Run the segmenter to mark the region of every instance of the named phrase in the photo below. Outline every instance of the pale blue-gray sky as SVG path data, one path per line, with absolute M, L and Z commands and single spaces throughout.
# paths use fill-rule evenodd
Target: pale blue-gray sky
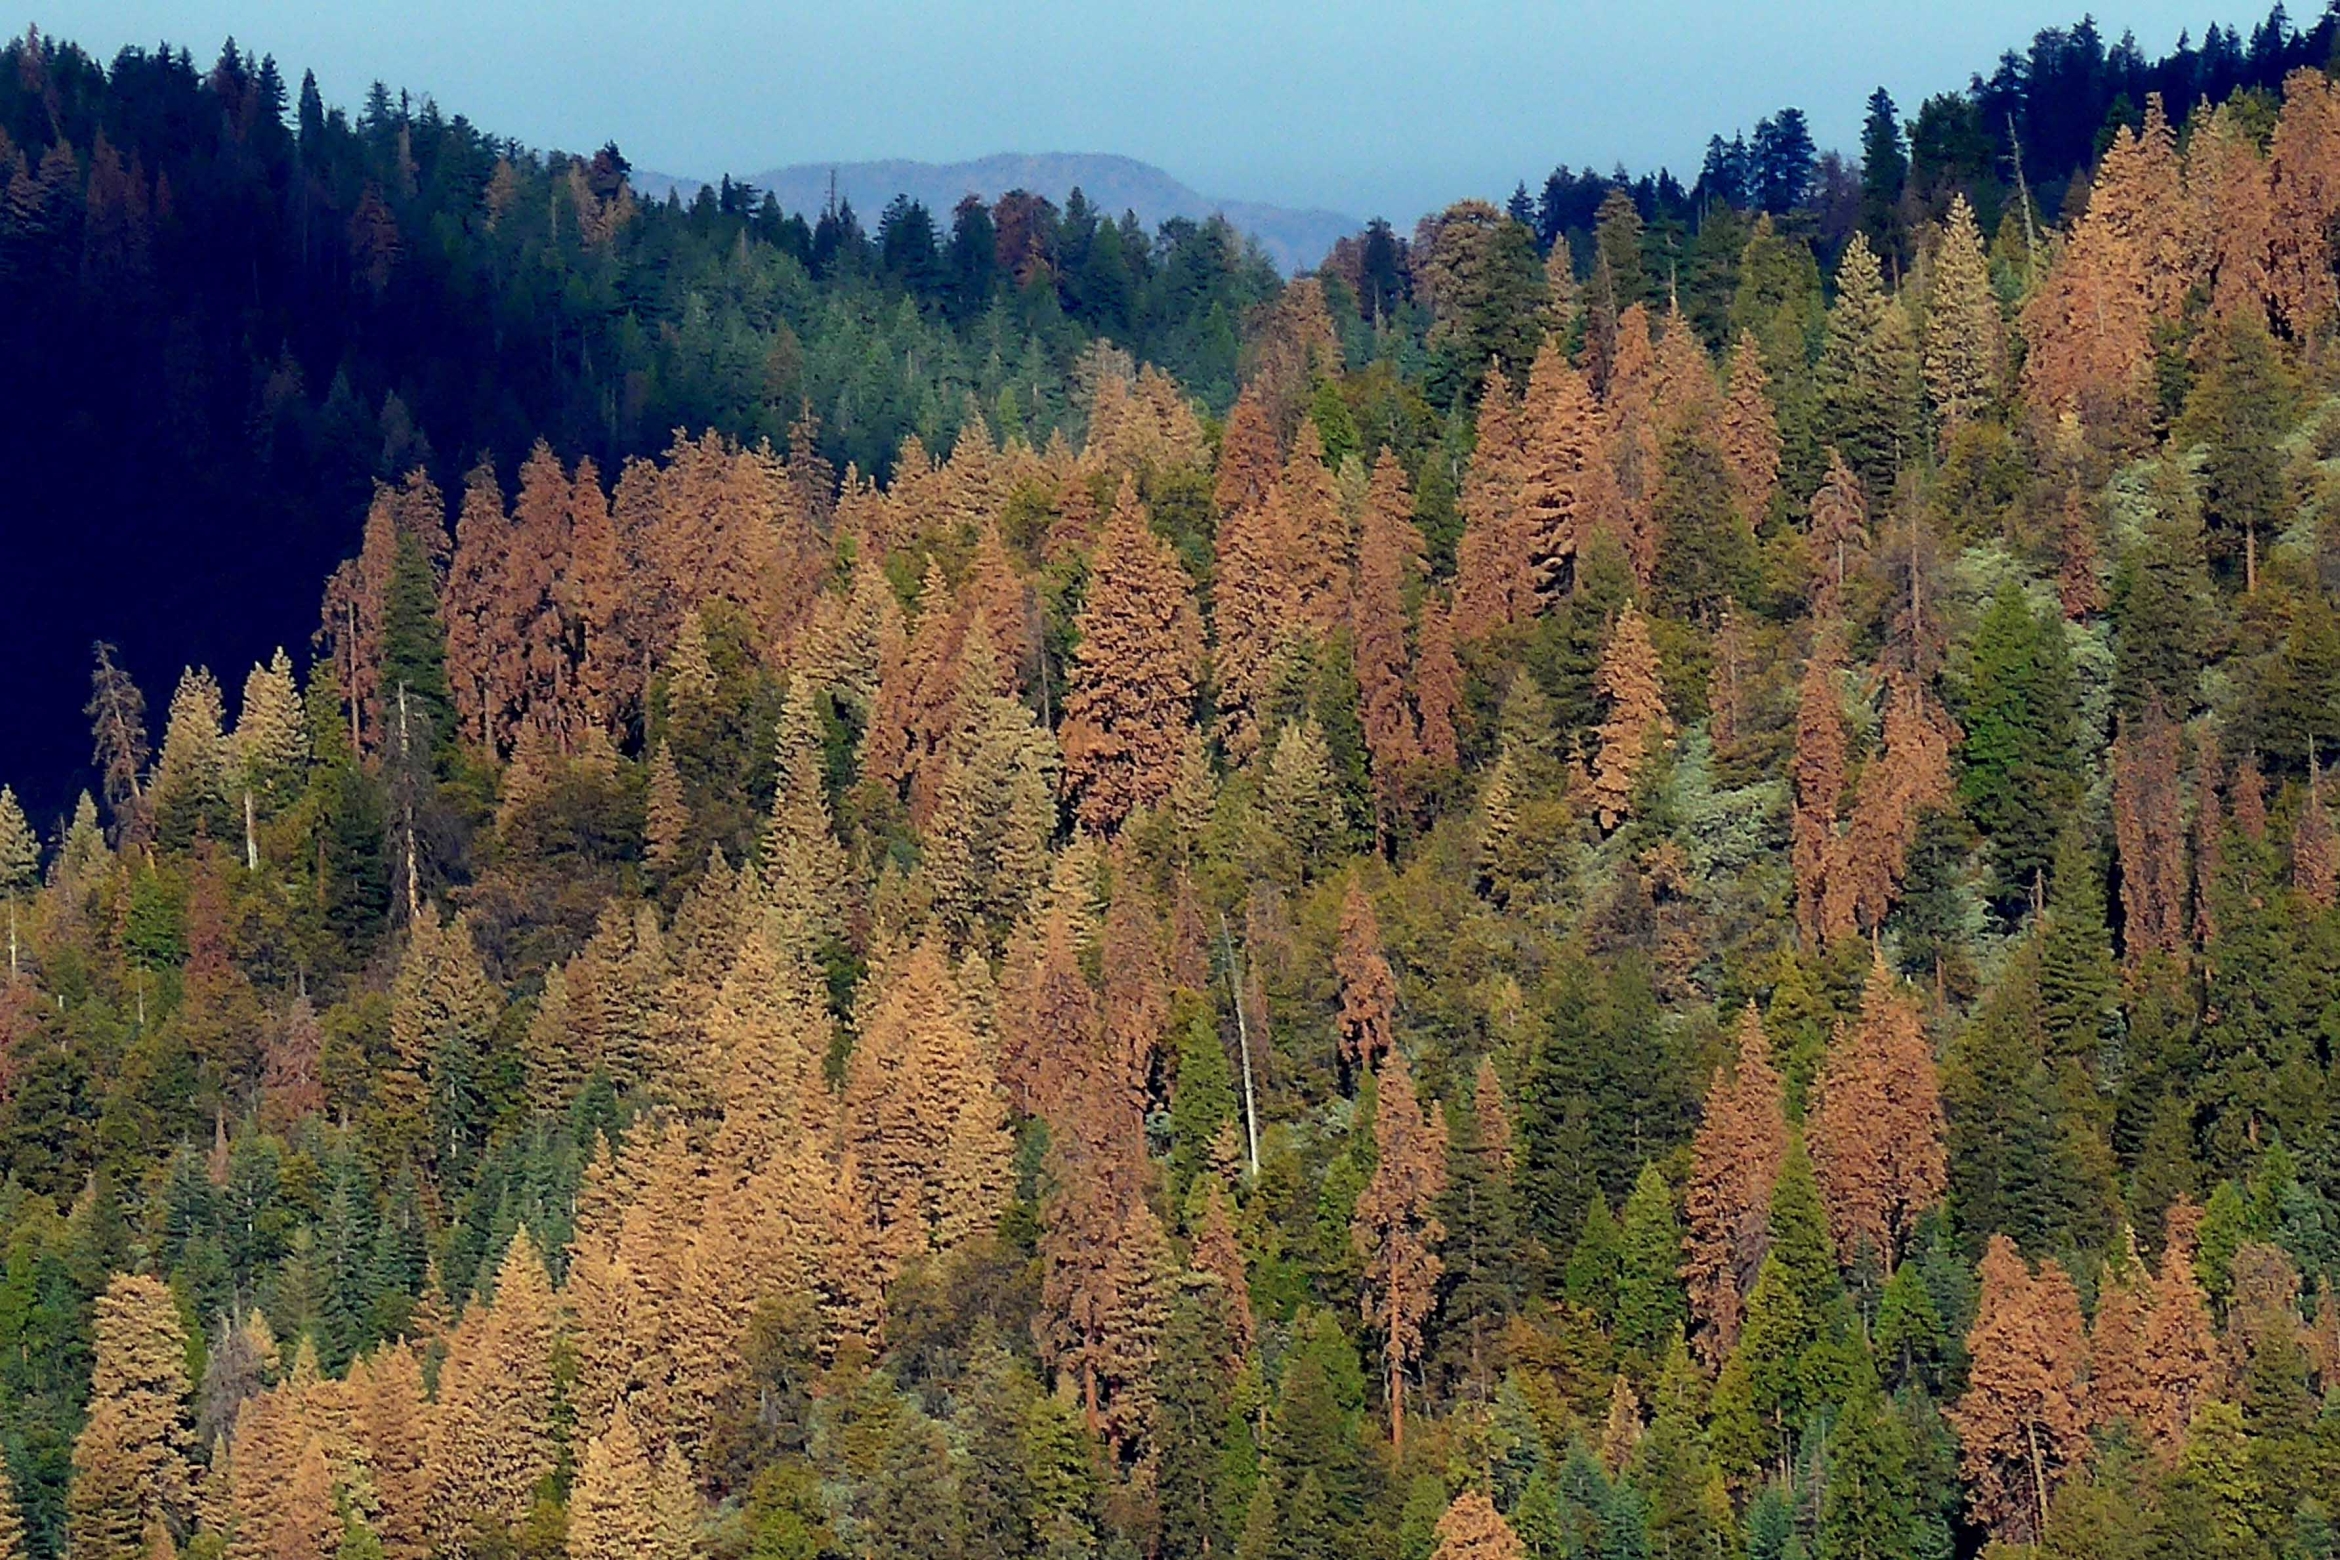
M 1930 92 L 1956 87 L 2040 27 L 2074 21 L 2080 0 L 1806 0 L 1788 5 L 1722 0 L 1448 0 L 1434 5 L 1381 0 L 1193 0 L 1180 6 L 1096 4 L 1096 0 L 830 0 L 829 4 L 572 0 L 75 0 L 43 24 L 105 56 L 128 42 L 181 41 L 206 61 L 224 36 L 276 56 L 291 78 L 313 67 L 329 102 L 355 105 L 372 78 L 427 93 L 486 127 L 540 145 L 582 149 L 614 136 L 638 165 L 698 177 L 798 162 L 895 156 L 947 160 L 999 151 L 1115 151 L 1154 161 L 1212 196 L 1313 204 L 1404 219 L 1461 194 L 1498 194 L 1560 162 L 1695 170 L 1706 139 L 1792 102 L 1807 109 L 1822 147 L 1856 143 L 1862 99 L 1881 83 L 1908 109 Z M 2173 0 L 2134 0 L 2097 18 L 2110 38 L 2132 29 L 2150 54 L 2212 20 L 2253 24 L 2263 9 L 2209 17 Z

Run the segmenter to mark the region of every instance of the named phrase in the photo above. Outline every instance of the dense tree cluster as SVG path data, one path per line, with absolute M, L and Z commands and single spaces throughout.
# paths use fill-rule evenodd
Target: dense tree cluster
M 0 1558 L 1218 1556 L 1257 1560 L 1967 1554 L 2325 1556 L 2340 1482 L 2340 859 L 2326 771 L 2340 738 L 2339 89 L 2314 69 L 2178 113 L 2148 96 L 2061 203 L 1986 225 L 1971 187 L 1904 227 L 1816 243 L 1793 123 L 1766 124 L 1718 319 L 1654 282 L 1633 199 L 1607 200 L 1583 257 L 1492 205 L 1451 207 L 1400 254 L 1384 233 L 1241 315 L 1225 395 L 1170 352 L 1086 344 L 1045 429 L 989 399 L 843 463 L 805 415 L 745 441 L 712 418 L 609 460 L 546 436 L 450 475 L 412 449 L 375 485 L 307 648 L 152 699 L 101 644 L 86 703 L 101 782 L 50 829 L 0 787 Z M 647 226 L 615 163 L 510 171 L 551 180 L 589 248 Z M 1022 286 L 1077 276 L 1062 215 L 1011 198 L 986 215 Z M 957 261 L 900 209 L 878 249 L 946 297 Z M 811 234 L 799 267 L 861 265 Z

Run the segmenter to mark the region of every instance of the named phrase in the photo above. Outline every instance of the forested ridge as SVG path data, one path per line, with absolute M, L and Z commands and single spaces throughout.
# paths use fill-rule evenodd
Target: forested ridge
M 97 782 L 51 830 L 0 787 L 0 1560 L 1179 1557 L 1466 1560 L 2052 1555 L 2324 1560 L 2340 1552 L 2340 850 L 2328 769 L 2340 740 L 2340 101 L 2329 18 L 2303 35 L 2277 16 L 2156 63 L 2072 29 L 1902 122 L 1880 93 L 1857 165 L 1815 153 L 1792 110 L 1713 150 L 1697 185 L 1573 175 L 1344 243 L 1316 274 L 1281 283 L 1220 226 L 1144 233 L 1028 201 L 807 225 L 721 186 L 693 208 L 637 205 L 622 156 L 540 157 L 379 93 L 358 121 L 284 103 L 273 65 L 14 43 L 0 72 L 0 266 L 99 318 L 112 298 L 173 324 L 64 364 L 71 404 L 166 420 L 189 363 L 279 362 L 282 422 L 243 425 L 222 379 L 168 462 L 250 472 L 297 448 L 251 498 L 332 536 L 335 503 L 363 510 L 300 644 L 149 696 L 110 642 L 82 680 Z M 266 222 L 159 166 L 179 146 L 302 179 Z M 281 286 L 189 271 L 240 232 L 269 253 L 324 233 Z M 307 335 L 381 379 L 313 397 Z M 8 310 L 9 350 L 65 351 L 64 316 Z

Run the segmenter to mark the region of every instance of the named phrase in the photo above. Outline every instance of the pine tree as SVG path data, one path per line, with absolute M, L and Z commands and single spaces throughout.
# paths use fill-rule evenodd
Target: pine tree
M 1322 643 L 1350 616 L 1352 536 L 1328 467 L 1321 433 L 1313 416 L 1302 418 L 1284 469 L 1281 487 L 1286 513 L 1284 538 L 1290 550 L 1290 570 L 1297 592 L 1300 621 Z
M 1378 1106 L 1374 1119 L 1377 1158 L 1372 1179 L 1357 1200 L 1351 1231 L 1352 1244 L 1367 1259 L 1365 1319 L 1381 1333 L 1392 1442 L 1402 1452 L 1404 1424 L 1403 1400 L 1406 1373 L 1423 1348 L 1423 1326 L 1435 1304 L 1443 1264 L 1435 1249 L 1444 1238 L 1444 1229 L 1432 1212 L 1445 1181 L 1446 1131 L 1440 1116 L 1419 1106 L 1404 1053 L 1392 1049 L 1378 1066 Z
M 1536 550 L 1539 539 L 1526 515 L 1527 456 L 1520 409 L 1500 368 L 1490 370 L 1476 412 L 1476 436 L 1462 489 L 1463 530 L 1456 552 L 1455 608 L 1460 639 L 1466 643 L 1533 616 L 1536 608 Z
M 1462 673 L 1455 656 L 1451 605 L 1425 595 L 1418 629 L 1414 681 L 1422 758 L 1437 771 L 1452 771 L 1460 761 L 1456 722 L 1462 703 Z
M 1855 1258 L 1865 1244 L 1889 1271 L 1907 1245 L 1919 1216 L 1939 1202 L 1947 1184 L 1943 1116 L 1934 1061 L 1915 1006 L 1885 967 L 1881 951 L 1874 958 L 1857 1023 L 1839 1030 L 1822 1064 L 1812 1135 L 1812 1151 L 1837 1248 L 1848 1261 Z
M 1188 580 L 1167 545 L 1151 532 L 1133 485 L 1125 482 L 1092 561 L 1088 593 L 1078 619 L 1079 638 L 1061 735 L 1067 789 L 1075 796 L 1075 812 L 1091 829 L 1113 829 L 1137 806 L 1153 804 L 1168 794 L 1176 779 L 1181 734 L 1190 718 L 1202 645 Z
M 2088 1451 L 2084 1382 L 2085 1346 L 2077 1298 L 2061 1268 L 2050 1259 L 2035 1278 L 2012 1242 L 2002 1235 L 1991 1236 L 1979 1270 L 1981 1298 L 1966 1344 L 1972 1359 L 1966 1393 L 1946 1413 L 1961 1441 L 1960 1461 L 1975 1517 L 2006 1542 L 2035 1542 L 2044 1530 L 2052 1495 Z
M 848 1063 L 842 1102 L 845 1143 L 857 1158 L 878 1229 L 896 1259 L 949 1249 L 993 1226 L 1010 1181 L 1010 1149 L 1005 1100 L 981 1051 L 972 1013 L 936 942 L 927 938 L 903 957 L 864 1001 L 859 1038 Z
M 2329 909 L 2340 896 L 2340 838 L 2331 822 L 2329 812 L 2320 795 L 2320 771 L 2311 758 L 2310 779 L 2297 813 L 2292 842 L 2292 882 L 2302 899 L 2317 909 Z M 0 809 L 0 836 L 6 835 L 5 809 Z M 0 847 L 0 860 L 6 860 L 5 847 Z
M 687 863 L 692 820 L 686 799 L 683 781 L 669 742 L 661 738 L 651 751 L 646 798 L 645 829 L 648 862 L 658 872 L 669 879 Z
M 1490 1347 L 1498 1339 L 1500 1326 L 1520 1309 L 1525 1279 L 1518 1257 L 1519 1219 L 1512 1183 L 1514 1170 L 1510 1109 L 1491 1056 L 1479 1063 L 1468 1108 L 1451 1112 L 1447 1183 L 1438 1218 L 1448 1231 L 1444 1252 L 1446 1287 L 1440 1303 L 1450 1340 L 1468 1342 L 1471 1377 L 1484 1381 Z
M 218 684 L 207 669 L 186 668 L 173 695 L 162 748 L 150 789 L 159 843 L 170 849 L 186 849 L 200 828 L 216 839 L 225 836 L 229 827 L 228 789 L 230 776 L 230 750 L 224 734 L 223 700 Z
M 1946 431 L 1986 410 L 1996 398 L 2004 371 L 2003 325 L 1974 215 L 1963 194 L 1957 194 L 1936 236 L 1927 301 L 1923 376 L 1936 414 Z
M 245 681 L 232 743 L 235 772 L 240 786 L 250 793 L 255 807 L 264 814 L 272 814 L 299 793 L 310 751 L 300 694 L 290 659 L 280 646 L 266 666 L 255 664 Z
M 764 903 L 781 917 L 781 923 L 810 950 L 841 938 L 854 884 L 850 860 L 834 833 L 824 771 L 824 732 L 819 695 L 806 675 L 791 678 L 775 736 L 776 770 L 773 801 L 760 845 L 757 878 Z
M 1006 695 L 970 691 L 962 697 L 968 714 L 954 745 L 931 824 L 927 866 L 943 925 L 961 936 L 985 945 L 1012 921 L 1045 876 L 1047 844 L 1057 828 L 1058 749 L 1023 702 Z
M 1402 466 L 1385 447 L 1374 464 L 1360 527 L 1353 613 L 1353 650 L 1365 738 L 1373 763 L 1376 790 L 1386 805 L 1395 798 L 1399 776 L 1418 757 L 1419 739 L 1406 688 L 1407 659 L 1403 594 L 1407 570 L 1419 570 L 1424 560 L 1422 541 L 1410 518 L 1414 502 Z
M 1810 502 L 1806 547 L 1816 584 L 1814 610 L 1817 618 L 1832 619 L 1841 614 L 1844 589 L 1849 574 L 1856 569 L 1869 550 L 1868 507 L 1860 479 L 1834 446 L 1829 447 L 1827 475 Z
M 2174 956 L 2185 946 L 2185 874 L 2184 810 L 2178 775 L 2178 732 L 2156 696 L 2148 700 L 2140 719 L 2124 720 L 2110 751 L 2115 829 L 2120 868 L 2124 954 L 2132 968 L 2151 955 Z
M 539 1484 L 556 1468 L 558 1453 L 552 1416 L 559 1329 L 557 1302 L 538 1248 L 524 1225 L 513 1237 L 496 1270 L 493 1301 L 466 1315 L 450 1341 L 429 1426 L 423 1478 L 429 1497 L 426 1519 L 441 1546 L 465 1531 L 475 1516 L 515 1524 L 527 1513 Z
M 501 1003 L 480 962 L 468 914 L 443 925 L 428 912 L 411 926 L 410 940 L 392 987 L 390 1025 L 392 1063 L 379 1082 L 376 1096 L 391 1137 L 453 1162 L 469 1151 L 472 1132 L 482 1126 L 481 1079 Z
M 1222 529 L 1237 513 L 1259 507 L 1279 480 L 1282 456 L 1279 437 L 1266 403 L 1255 386 L 1245 386 L 1231 410 L 1220 442 L 1213 497 L 1220 510 Z
M 1392 1049 L 1398 992 L 1395 977 L 1383 952 L 1379 925 L 1372 901 L 1359 877 L 1352 874 L 1344 900 L 1334 966 L 1341 985 L 1340 1027 L 1342 1060 L 1360 1072 L 1371 1072 Z
M 1682 1266 L 1699 1354 L 1711 1366 L 1718 1366 L 1735 1347 L 1745 1295 L 1752 1289 L 1768 1244 L 1767 1224 L 1772 1191 L 1788 1146 L 1783 1082 L 1769 1059 L 1770 1045 L 1752 1001 L 1738 1024 L 1735 1066 L 1714 1078 L 1692 1148 L 1692 1169 L 1684 1200 L 1687 1219 Z
M 1750 526 L 1760 525 L 1767 515 L 1778 483 L 1782 460 L 1780 431 L 1760 350 L 1752 334 L 1741 332 L 1729 358 L 1726 397 L 1721 416 L 1718 444 L 1739 513 Z
M 1485 1495 L 1471 1489 L 1455 1497 L 1438 1521 L 1436 1529 L 1437 1545 L 1429 1560 L 1527 1560 L 1528 1551 L 1517 1534 Z
M 525 565 L 542 560 L 514 550 L 515 539 L 492 462 L 482 460 L 466 476 L 444 596 L 449 683 L 463 741 L 484 749 L 507 744 L 520 690 L 512 683 L 522 595 L 542 587 L 525 578 Z
M 37 885 L 40 855 L 38 839 L 11 789 L 0 784 L 0 899 L 7 900 L 9 977 L 12 981 L 21 971 L 17 899 Z
M 1599 534 L 1627 540 L 1627 506 L 1611 461 L 1611 437 L 1604 429 L 1601 410 L 1583 376 L 1568 364 L 1555 342 L 1538 355 L 1523 414 L 1522 442 L 1524 453 L 1516 521 L 1527 537 L 1536 585 L 1547 598 L 1558 595 L 1566 582 L 1569 562 Z
M 1887 677 L 1882 723 L 1882 752 L 1864 769 L 1821 905 L 1822 936 L 1834 938 L 1858 928 L 1879 928 L 1899 896 L 1908 870 L 1910 850 L 1928 813 L 1948 810 L 1954 800 L 1949 758 L 1959 733 L 1916 678 L 1897 673 Z
M 117 664 L 115 647 L 101 642 L 95 648 L 96 665 L 91 675 L 92 695 L 84 711 L 91 724 L 93 740 L 92 762 L 100 769 L 102 790 L 118 836 L 124 839 L 139 837 L 146 815 L 143 786 L 149 755 L 144 696 L 126 670 Z
M 1273 669 L 1283 648 L 1298 629 L 1299 587 L 1291 572 L 1290 519 L 1280 484 L 1271 483 L 1258 503 L 1231 510 L 1222 521 L 1216 537 L 1217 556 L 1213 582 L 1214 671 L 1225 743 L 1232 758 L 1246 758 L 1259 742 L 1262 710 L 1272 692 Z
M 1612 829 L 1633 810 L 1634 786 L 1655 745 L 1670 739 L 1675 727 L 1667 710 L 1657 654 L 1642 615 L 1628 602 L 1617 619 L 1594 680 L 1595 691 L 1609 706 L 1597 732 L 1598 750 L 1591 787 L 1593 805 L 1603 830 Z
M 632 1560 L 655 1553 L 654 1473 L 623 1402 L 613 1412 L 607 1428 L 588 1442 L 581 1458 L 569 1504 L 567 1550 L 570 1560 Z
M 98 1300 L 93 1321 L 94 1351 L 88 1415 L 72 1451 L 73 1479 L 66 1498 L 66 1541 L 76 1560 L 140 1560 L 151 1528 L 184 1530 L 194 1511 L 185 1344 L 176 1303 L 159 1279 L 125 1274 L 114 1277 Z
M 376 1504 L 370 1519 L 386 1560 L 420 1560 L 426 1553 L 426 1408 L 421 1365 L 413 1349 L 401 1341 L 358 1361 L 349 1378 L 353 1397 L 352 1430 L 366 1452 L 366 1467 Z
M 1846 784 L 1847 739 L 1837 681 L 1836 640 L 1824 630 L 1817 638 L 1801 679 L 1791 773 L 1796 801 L 1791 823 L 1791 866 L 1795 880 L 1797 921 L 1807 947 L 1817 947 L 1831 930 L 1823 914 L 1840 849 L 1838 819 Z
M 1614 1329 L 1617 1342 L 1634 1356 L 1654 1365 L 1685 1323 L 1683 1292 L 1677 1278 L 1684 1238 L 1676 1213 L 1672 1190 L 1654 1164 L 1644 1164 L 1622 1211 L 1619 1247 L 1620 1256 Z
M 1284 723 L 1278 731 L 1260 786 L 1262 809 L 1277 841 L 1286 853 L 1287 875 L 1295 879 L 1331 850 L 1341 828 L 1341 815 L 1330 749 L 1324 730 L 1312 715 Z
M 1994 900 L 2007 912 L 2030 901 L 2052 861 L 2058 827 L 2077 798 L 2081 782 L 2070 713 L 2075 700 L 2063 622 L 2053 612 L 2034 613 L 2022 590 L 2010 583 L 2001 587 L 1973 631 L 1961 719 L 1964 734 L 1958 792 L 1965 813 L 1991 840 Z
M 2202 1210 L 2182 1198 L 2167 1211 L 2164 1246 L 2139 1344 L 2138 1359 L 2141 1384 L 2139 1426 L 2166 1458 L 2176 1457 L 2200 1408 L 2223 1392 L 2223 1365 L 2211 1328 L 2207 1304 L 2194 1270 Z
M 13 1481 L 4 1464 L 0 1464 L 0 1560 L 26 1560 L 27 1550 L 22 1511 Z
M 1843 454 L 1870 492 L 1891 492 L 1898 467 L 1911 449 L 1918 423 L 1920 366 L 1910 315 L 1901 300 L 1887 295 L 1877 260 L 1864 235 L 1855 234 L 1837 267 L 1837 301 L 1829 313 L 1825 341 L 1814 373 L 1819 393 L 1822 432 Z

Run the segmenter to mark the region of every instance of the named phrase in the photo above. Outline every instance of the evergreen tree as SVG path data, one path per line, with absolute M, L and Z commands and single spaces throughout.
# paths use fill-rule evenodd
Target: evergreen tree
M 1133 486 L 1125 483 L 1098 546 L 1078 625 L 1080 634 L 1062 734 L 1068 788 L 1076 796 L 1075 811 L 1092 828 L 1111 828 L 1134 808 L 1166 797 L 1175 779 L 1179 734 L 1190 718 L 1202 640 L 1185 576 L 1168 548 L 1150 531 Z
M 2071 714 L 2074 695 L 2062 621 L 2054 613 L 2035 613 L 2019 589 L 2008 584 L 2000 589 L 1975 629 L 1966 676 L 1968 691 L 1958 716 L 1966 738 L 1960 749 L 1959 799 L 1965 811 L 1990 842 L 1994 902 L 2009 915 L 2039 889 L 2054 856 L 2056 838 L 2077 797 L 2079 782 Z
M 1891 492 L 1895 472 L 1914 441 L 1920 365 L 1909 314 L 1900 300 L 1886 293 L 1876 257 L 1864 236 L 1856 234 L 1837 270 L 1838 301 L 1829 313 L 1825 343 L 1816 370 L 1822 435 L 1843 454 L 1872 496 Z
M 66 1506 L 66 1539 L 70 1554 L 105 1560 L 141 1560 L 152 1531 L 184 1531 L 192 1515 L 193 1480 L 188 1412 L 187 1349 L 175 1301 L 160 1280 L 122 1274 L 109 1281 L 95 1308 L 90 1410 L 72 1451 L 73 1478 Z
M 1436 1251 L 1447 1232 L 1432 1212 L 1445 1185 L 1447 1136 L 1442 1119 L 1417 1105 L 1410 1071 L 1402 1052 L 1392 1050 L 1379 1067 L 1373 1178 L 1358 1199 L 1352 1226 L 1352 1242 L 1368 1259 L 1366 1317 L 1382 1335 L 1392 1446 L 1403 1449 L 1405 1373 L 1423 1348 L 1423 1326 L 1436 1302 L 1438 1279 L 1445 1266 Z
M 1624 1206 L 1619 1243 L 1620 1257 L 1615 1326 L 1617 1341 L 1642 1359 L 1654 1363 L 1686 1322 L 1678 1276 L 1683 1240 L 1672 1191 L 1653 1164 L 1644 1166 Z

